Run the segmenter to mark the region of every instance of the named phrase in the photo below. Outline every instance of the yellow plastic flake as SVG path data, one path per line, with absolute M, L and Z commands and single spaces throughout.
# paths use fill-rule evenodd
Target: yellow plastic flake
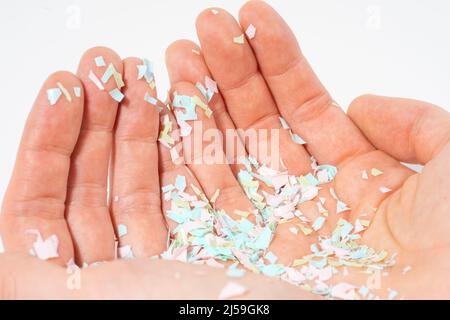
M 205 109 L 205 115 L 209 118 L 211 118 L 211 116 L 213 112 L 209 107 L 206 111 Z
M 203 194 L 202 191 L 193 184 L 190 184 L 191 187 L 195 194 L 198 194 L 196 195 L 201 196 Z
M 303 258 L 301 259 L 295 259 L 292 264 L 292 267 L 294 267 L 306 264 L 307 262 L 308 264 L 308 260 L 307 259 L 303 259 Z
M 237 44 L 244 44 L 244 34 L 240 34 L 242 35 L 233 38 L 233 42 Z
M 102 77 L 102 82 L 106 84 L 111 76 L 113 77 L 115 81 L 118 88 L 119 89 L 120 89 L 125 86 L 124 81 L 123 83 L 122 75 L 118 72 L 116 70 L 113 64 L 111 62 Z
M 237 209 L 235 209 L 234 214 L 241 216 L 245 218 L 247 218 L 250 214 L 250 213 L 246 211 L 242 211 Z
M 370 225 L 370 220 L 367 220 L 361 219 L 359 220 L 362 226 L 367 227 Z
M 194 95 L 192 99 L 193 99 L 192 101 L 202 109 L 206 111 L 208 108 L 208 106 L 196 95 Z
M 205 111 L 205 115 L 209 118 L 210 118 L 213 112 L 206 103 L 204 103 L 201 99 L 201 98 L 196 95 L 195 94 L 192 98 L 192 101 L 197 105 L 203 110 Z
M 301 224 L 297 224 L 297 225 L 305 235 L 308 235 L 312 233 L 313 231 L 312 229 L 308 227 Z
M 125 86 L 122 76 L 122 74 L 114 70 L 113 76 L 115 80 L 116 84 L 119 89 Z
M 217 189 L 213 195 L 210 200 L 211 203 L 215 203 L 220 194 L 220 189 Z
M 66 99 L 70 102 L 72 102 L 72 98 L 68 90 L 63 86 L 61 82 L 57 82 L 57 85 L 60 89 L 64 95 Z
M 172 131 L 172 123 L 171 121 L 167 119 L 164 123 L 164 126 L 160 133 L 159 137 L 159 141 L 164 143 L 169 146 L 173 145 L 175 142 L 175 140 L 171 137 L 169 133 Z
M 372 168 L 371 171 L 372 176 L 376 176 L 375 177 L 383 174 L 383 171 L 380 170 L 376 168 Z

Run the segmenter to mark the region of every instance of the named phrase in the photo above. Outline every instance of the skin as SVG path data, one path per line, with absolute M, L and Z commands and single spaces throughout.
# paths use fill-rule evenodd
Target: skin
M 5 197 L 0 218 L 0 231 L 7 252 L 0 257 L 0 294 L 6 298 L 216 298 L 227 279 L 222 270 L 167 261 L 152 261 L 147 258 L 164 251 L 167 231 L 163 214 L 170 204 L 160 200 L 160 186 L 172 183 L 177 175 L 183 175 L 210 198 L 218 188 L 222 193 L 215 205 L 233 215 L 234 209 L 248 210 L 253 208 L 235 178 L 241 165 L 201 164 L 179 165 L 172 163 L 168 149 L 157 145 L 159 125 L 157 108 L 149 108 L 142 99 L 146 92 L 156 96 L 143 81 L 136 81 L 137 58 L 121 59 L 108 48 L 94 48 L 84 54 L 76 75 L 65 72 L 55 73 L 46 80 L 27 121 L 11 180 Z M 294 35 L 279 15 L 268 5 L 259 1 L 250 1 L 241 8 L 238 22 L 224 10 L 215 8 L 220 14 L 214 15 L 209 8 L 199 15 L 196 24 L 201 47 L 187 40 L 176 41 L 166 50 L 167 65 L 173 89 L 181 94 L 202 96 L 194 84 L 208 75 L 217 81 L 220 91 L 208 105 L 215 111 L 210 119 L 199 111 L 199 119 L 204 127 L 221 129 L 280 129 L 279 115 L 288 122 L 292 130 L 308 142 L 305 146 L 294 144 L 286 132 L 280 136 L 279 154 L 291 175 L 311 172 L 310 156 L 314 156 L 320 164 L 332 164 L 339 168 L 335 181 L 321 190 L 329 216 L 323 228 L 309 237 L 288 231 L 293 224 L 282 224 L 277 228 L 271 249 L 285 264 L 308 253 L 317 236 L 330 234 L 340 216 L 353 222 L 358 218 L 370 219 L 371 223 L 363 235 L 362 242 L 378 250 L 384 249 L 398 254 L 396 263 L 373 292 L 382 298 L 388 298 L 388 288 L 396 289 L 403 298 L 449 298 L 450 284 L 446 275 L 450 268 L 449 207 L 450 114 L 439 107 L 421 101 L 365 95 L 353 100 L 346 115 L 334 102 L 303 56 Z M 250 290 L 243 298 L 315 298 L 301 289 L 276 280 L 248 273 L 241 281 Z M 120 106 L 108 96 L 108 91 L 116 86 L 112 78 L 101 92 L 88 78 L 89 69 L 102 76 L 105 67 L 96 67 L 92 59 L 100 55 L 124 75 L 126 97 Z M 26 229 L 38 229 L 44 238 L 56 233 L 60 241 L 58 258 L 43 262 L 26 255 L 35 238 L 25 233 Z M 65 264 L 73 256 L 78 264 L 108 261 L 95 268 L 81 269 L 81 290 L 67 290 Z M 45 92 L 59 81 L 67 87 L 82 86 L 82 97 L 69 102 L 63 97 L 50 108 Z M 114 231 L 120 222 L 128 225 L 128 234 L 120 240 L 120 245 L 130 244 L 137 259 L 130 261 L 114 260 Z M 332 281 L 363 285 L 368 277 L 351 268 L 348 276 L 335 276 Z M 246 39 L 242 46 L 231 40 L 245 31 L 250 23 L 258 30 L 254 39 Z M 352 210 L 336 214 L 336 203 L 329 193 L 329 187 L 333 187 L 337 194 Z M 312 220 L 320 214 L 313 201 L 301 205 L 301 211 Z M 383 170 L 383 175 L 362 180 L 361 172 L 373 168 Z M 425 169 L 419 174 L 408 169 L 399 162 L 421 163 Z M 111 188 L 110 201 L 106 200 L 109 168 Z M 244 152 L 259 158 L 258 152 L 247 147 Z M 185 156 L 190 147 L 186 138 L 182 141 Z M 382 186 L 392 189 L 388 194 L 379 191 Z M 411 266 L 411 272 L 403 273 L 405 266 Z M 192 49 L 200 51 L 201 55 L 193 54 Z

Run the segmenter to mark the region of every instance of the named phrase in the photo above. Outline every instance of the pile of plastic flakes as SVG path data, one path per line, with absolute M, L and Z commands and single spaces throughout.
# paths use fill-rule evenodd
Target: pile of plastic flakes
M 177 226 L 169 232 L 168 248 L 160 258 L 223 268 L 227 267 L 226 274 L 230 277 L 242 277 L 247 270 L 284 280 L 315 294 L 329 298 L 350 299 L 378 299 L 366 286 L 356 286 L 343 282 L 332 285 L 326 284 L 338 273 L 348 274 L 347 268 L 359 268 L 361 272 L 371 275 L 395 264 L 395 255 L 389 257 L 386 251 L 377 251 L 359 243 L 361 234 L 369 225 L 369 220 L 357 219 L 354 225 L 341 217 L 331 235 L 325 236 L 315 233 L 322 228 L 328 216 L 328 212 L 323 206 L 326 200 L 319 196 L 319 190 L 332 181 L 337 173 L 337 168 L 329 165 L 319 165 L 312 159 L 312 173 L 302 176 L 289 175 L 287 171 L 281 172 L 260 164 L 252 157 L 240 159 L 244 168 L 238 174 L 238 181 L 256 209 L 250 212 L 235 210 L 234 214 L 241 218 L 234 220 L 223 210 L 217 208 L 213 205 L 220 195 L 220 189 L 210 199 L 194 185 L 189 185 L 194 193 L 188 193 L 186 177 L 178 175 L 173 183 L 162 187 L 163 200 L 171 203 L 165 217 L 175 222 Z M 213 113 L 207 104 L 218 90 L 217 82 L 205 76 L 205 86 L 199 82 L 196 86 L 203 96 L 207 103 L 199 97 L 174 94 L 172 103 L 168 106 L 174 113 L 179 129 L 175 129 L 168 115 L 163 116 L 159 142 L 169 149 L 174 163 L 180 156 L 176 144 L 181 138 L 191 134 L 192 128 L 187 121 L 198 120 L 197 105 L 209 119 Z M 276 255 L 268 250 L 278 225 L 290 221 L 295 221 L 297 227 L 288 228 L 295 236 L 301 231 L 304 236 L 317 236 L 317 242 L 310 246 L 310 253 L 294 261 L 288 266 L 278 262 Z M 58 240 L 55 235 L 43 240 L 38 230 L 29 230 L 36 238 L 32 254 L 44 260 L 58 256 Z M 112 98 L 119 102 L 124 98 L 120 90 L 124 85 L 121 74 L 110 63 L 100 81 L 91 69 L 89 77 L 100 90 L 104 90 L 103 86 L 112 76 L 118 87 L 109 92 Z M 154 89 L 153 65 L 145 58 L 138 67 L 138 78 L 146 81 L 150 88 Z M 312 221 L 305 217 L 298 208 L 301 203 L 317 199 L 316 203 L 320 216 Z M 227 298 L 244 294 L 247 290 L 239 284 L 229 281 L 220 294 L 220 298 Z M 65 88 L 58 83 L 58 88 L 49 89 L 48 96 L 51 105 L 55 104 L 62 94 L 70 101 L 71 97 Z M 336 202 L 336 214 L 351 210 L 339 199 L 332 187 L 328 189 Z M 285 120 L 280 117 L 281 126 L 290 132 L 292 140 L 300 145 L 306 143 L 302 138 L 292 132 Z M 133 258 L 130 246 L 118 248 L 119 256 Z M 158 100 L 146 92 L 144 100 L 161 110 L 157 105 Z M 98 67 L 107 67 L 103 57 L 96 57 L 95 62 Z M 251 25 L 246 33 L 250 40 L 255 36 L 256 29 Z M 119 225 L 119 238 L 127 233 L 126 225 Z M 383 171 L 373 168 L 369 171 L 372 176 L 382 175 Z M 233 39 L 236 44 L 244 44 L 244 34 Z M 389 288 L 389 299 L 394 299 L 399 293 Z M 379 192 L 386 193 L 392 191 L 386 187 L 381 187 Z M 362 179 L 370 179 L 365 169 L 362 173 Z M 74 88 L 75 96 L 80 97 L 80 88 Z M 0 237 L 0 254 L 5 250 Z M 405 266 L 404 274 L 412 268 Z
M 342 218 L 338 222 L 336 228 L 329 237 L 318 236 L 318 243 L 311 245 L 311 253 L 293 261 L 291 265 L 287 266 L 277 262 L 277 256 L 268 250 L 278 224 L 297 219 L 301 231 L 306 235 L 311 235 L 322 226 L 328 214 L 326 210 L 318 210 L 324 215 L 312 223 L 297 208 L 303 202 L 316 199 L 320 186 L 333 180 L 337 172 L 335 167 L 327 165 L 319 166 L 313 161 L 314 173 L 299 177 L 290 175 L 286 172 L 279 172 L 258 164 L 256 160 L 251 158 L 241 159 L 246 169 L 239 172 L 238 179 L 246 194 L 257 210 L 250 212 L 235 211 L 241 218 L 235 221 L 225 212 L 216 208 L 199 189 L 190 185 L 195 194 L 186 193 L 186 178 L 179 175 L 174 183 L 162 187 L 164 201 L 170 201 L 170 209 L 166 213 L 167 218 L 178 224 L 171 232 L 167 251 L 162 255 L 162 259 L 167 259 L 224 268 L 225 261 L 232 264 L 227 270 L 227 275 L 231 277 L 240 277 L 244 275 L 245 269 L 268 276 L 277 277 L 301 287 L 309 292 L 330 298 L 353 299 L 360 298 L 377 299 L 364 285 L 360 288 L 344 282 L 327 286 L 326 282 L 339 272 L 338 268 L 342 267 L 347 272 L 347 267 L 360 268 L 365 273 L 370 274 L 377 270 L 381 270 L 394 264 L 394 257 L 389 257 L 386 251 L 377 252 L 369 247 L 358 244 L 360 234 L 370 222 L 358 219 L 354 225 Z M 330 192 L 337 201 L 337 213 L 350 210 L 336 195 L 330 187 Z M 263 184 L 273 189 L 273 194 L 260 190 Z M 254 223 L 247 219 L 251 214 L 255 216 Z M 169 131 L 163 128 L 164 135 Z
M 222 268 L 228 265 L 226 274 L 231 277 L 242 277 L 247 270 L 282 279 L 313 293 L 330 298 L 352 299 L 361 298 L 373 299 L 378 298 L 365 286 L 359 287 L 346 283 L 327 285 L 327 281 L 344 269 L 344 276 L 348 272 L 347 267 L 360 268 L 365 273 L 369 274 L 393 265 L 395 257 L 389 257 L 386 251 L 377 252 L 369 247 L 359 244 L 360 235 L 369 225 L 369 220 L 357 219 L 354 225 L 341 217 L 331 235 L 327 237 L 314 233 L 322 228 L 328 216 L 328 211 L 324 208 L 325 198 L 319 196 L 319 190 L 332 181 L 337 173 L 337 168 L 329 165 L 318 165 L 312 157 L 312 173 L 302 176 L 289 175 L 287 171 L 280 172 L 258 163 L 253 157 L 240 159 L 244 168 L 238 174 L 238 181 L 256 209 L 250 212 L 235 210 L 234 214 L 241 218 L 234 220 L 226 212 L 215 207 L 214 203 L 220 195 L 219 189 L 210 200 L 194 185 L 190 186 L 194 194 L 188 193 L 185 176 L 177 176 L 173 183 L 162 187 L 163 200 L 170 202 L 170 208 L 166 213 L 166 218 L 175 222 L 177 226 L 169 233 L 168 248 L 160 257 L 167 259 Z M 213 111 L 197 96 L 187 96 L 179 95 L 175 92 L 171 106 L 180 129 L 173 130 L 173 124 L 167 115 L 163 116 L 159 142 L 171 150 L 172 160 L 176 142 L 182 137 L 190 135 L 192 128 L 186 121 L 198 119 L 197 110 L 202 110 L 209 118 Z M 310 247 L 311 253 L 293 261 L 289 266 L 278 263 L 276 255 L 268 250 L 278 224 L 293 220 L 299 226 L 288 229 L 296 235 L 300 231 L 306 236 L 317 236 L 317 242 Z M 320 216 L 314 221 L 309 221 L 298 208 L 301 204 L 318 198 L 317 205 Z M 197 87 L 208 103 L 218 91 L 217 85 L 212 79 L 205 77 L 205 85 L 197 83 Z M 351 210 L 344 202 L 339 200 L 333 188 L 329 188 L 329 192 L 336 201 L 336 214 Z M 305 143 L 302 139 L 291 132 L 292 139 L 299 144 Z M 285 120 L 279 118 L 283 128 L 291 131 Z M 371 169 L 373 177 L 383 173 L 377 169 Z M 391 291 L 389 297 L 395 296 Z

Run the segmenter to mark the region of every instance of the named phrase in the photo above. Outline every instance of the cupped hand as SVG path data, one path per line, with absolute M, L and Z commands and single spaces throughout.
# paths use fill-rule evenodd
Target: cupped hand
M 225 133 L 253 129 L 270 133 L 252 145 L 250 139 L 244 139 L 245 152 L 233 156 L 236 161 L 241 156 L 251 156 L 261 163 L 266 163 L 267 158 L 260 150 L 264 145 L 269 151 L 269 159 L 275 157 L 279 162 L 274 164 L 293 175 L 305 175 L 312 172 L 311 155 L 321 164 L 335 165 L 338 169 L 334 181 L 321 186 L 318 197 L 300 204 L 298 209 L 310 224 L 303 224 L 311 229 L 311 224 L 321 216 L 326 216 L 324 224 L 311 233 L 306 234 L 298 228 L 300 221 L 296 218 L 277 227 L 270 249 L 284 265 L 311 253 L 311 246 L 321 238 L 330 236 L 341 217 L 355 225 L 359 223 L 361 242 L 375 249 L 397 254 L 396 264 L 384 271 L 380 286 L 374 288 L 372 297 L 391 298 L 396 295 L 391 292 L 400 292 L 398 297 L 415 298 L 447 297 L 450 284 L 445 275 L 450 268 L 449 205 L 450 115 L 444 110 L 430 104 L 413 100 L 363 95 L 352 102 L 347 114 L 338 106 L 320 82 L 300 50 L 296 38 L 282 18 L 268 5 L 260 1 L 250 1 L 241 8 L 238 22 L 227 12 L 218 8 L 206 10 L 199 15 L 196 25 L 201 47 L 190 41 L 180 40 L 169 46 L 166 55 L 167 65 L 174 92 L 178 95 L 202 96 L 201 84 L 208 88 L 206 77 L 216 80 L 220 92 L 209 101 L 209 106 L 214 112 L 210 119 L 201 111 L 198 120 L 189 122 L 193 129 L 192 135 L 206 128 L 219 128 L 223 133 L 225 144 L 236 137 Z M 197 161 L 209 144 L 203 143 L 203 150 L 192 149 L 191 141 L 183 141 L 184 153 L 189 151 L 191 160 L 187 165 L 210 199 L 220 190 L 216 205 L 238 220 L 235 209 L 250 212 L 255 209 L 238 182 L 237 176 L 244 167 L 238 160 L 229 165 L 217 162 L 213 164 Z M 358 287 L 366 285 L 367 273 L 340 269 L 331 281 L 353 283 Z M 404 166 L 401 162 L 424 164 L 423 172 L 417 173 Z M 280 117 L 284 118 L 291 130 L 307 143 L 293 140 L 289 131 L 283 128 Z M 250 26 L 257 30 L 254 36 L 244 35 Z M 279 133 L 279 138 L 270 134 L 272 129 Z M 215 159 L 227 159 L 224 152 Z
M 145 96 L 155 97 L 154 83 L 143 78 L 138 81 L 138 66 L 144 63 L 139 59 L 126 59 L 123 63 L 110 49 L 98 48 L 87 52 L 81 62 L 77 77 L 67 73 L 56 73 L 46 81 L 27 122 L 16 165 L 0 216 L 0 230 L 6 253 L 2 255 L 1 285 L 19 297 L 151 297 L 215 297 L 225 280 L 221 270 L 206 270 L 207 276 L 199 280 L 197 271 L 189 266 L 160 261 L 154 265 L 144 258 L 162 253 L 166 245 L 167 235 L 163 213 L 168 213 L 171 204 L 165 198 L 160 205 L 160 186 L 172 185 L 179 175 L 187 179 L 186 193 L 195 193 L 194 188 L 212 199 L 220 189 L 215 205 L 239 220 L 235 210 L 251 211 L 255 209 L 235 177 L 244 166 L 236 162 L 230 165 L 224 163 L 225 154 L 217 154 L 218 162 L 211 164 L 198 163 L 178 164 L 173 153 L 164 147 L 157 148 L 159 103 Z M 398 253 L 397 262 L 382 279 L 382 286 L 373 292 L 384 298 L 392 287 L 406 297 L 445 297 L 449 284 L 438 275 L 448 271 L 449 252 L 446 221 L 448 189 L 449 115 L 442 109 L 417 101 L 366 96 L 356 99 L 349 108 L 349 118 L 331 99 L 300 52 L 294 36 L 279 16 L 267 4 L 251 1 L 240 10 L 241 28 L 231 16 L 221 9 L 207 10 L 200 15 L 197 24 L 202 49 L 187 41 L 176 42 L 167 51 L 168 67 L 174 89 L 178 94 L 203 96 L 194 85 L 209 76 L 217 81 L 221 92 L 208 101 L 214 116 L 210 118 L 199 112 L 199 120 L 190 122 L 194 136 L 198 128 L 194 125 L 201 122 L 204 128 L 218 128 L 222 131 L 240 129 L 276 129 L 280 134 L 279 146 L 270 143 L 271 135 L 257 143 L 277 147 L 269 150 L 292 175 L 303 175 L 311 172 L 311 155 L 321 164 L 331 164 L 339 167 L 335 180 L 318 191 L 328 216 L 323 226 L 309 235 L 291 230 L 298 227 L 298 220 L 278 225 L 271 249 L 285 265 L 308 254 L 312 245 L 333 231 L 340 217 L 355 223 L 358 219 L 370 221 L 369 226 L 362 234 L 362 242 L 374 248 Z M 78 295 L 67 289 L 65 266 L 73 257 L 79 266 L 114 260 L 116 236 L 123 258 L 138 257 L 135 261 L 110 262 L 82 270 L 87 280 Z M 248 274 L 248 285 L 258 298 L 270 285 L 276 297 L 309 297 L 303 292 Z M 102 91 L 89 76 L 91 70 L 100 80 L 110 63 L 119 73 L 124 72 L 125 98 L 120 104 L 108 93 L 121 83 L 111 77 Z M 58 238 L 58 256 L 45 263 L 25 255 L 42 255 L 35 242 L 53 239 Z M 311 223 L 323 214 L 315 199 L 301 204 L 298 209 Z M 58 81 L 71 93 L 71 102 L 63 93 L 53 107 L 49 105 L 45 90 L 58 87 Z M 333 280 L 363 285 L 366 277 L 351 269 L 348 276 L 340 270 Z M 281 129 L 280 115 L 286 120 L 292 130 L 308 143 L 304 146 L 294 142 L 288 130 Z M 399 161 L 425 163 L 424 171 L 419 175 L 401 165 Z M 337 201 L 330 192 L 330 187 L 351 210 L 336 213 Z M 256 26 L 256 37 L 242 40 L 241 36 L 250 24 Z M 250 155 L 264 163 L 258 151 L 247 145 L 247 150 L 235 157 Z M 107 198 L 108 164 L 111 155 L 111 167 L 109 204 Z M 196 149 L 190 156 L 198 160 L 208 144 Z M 102 56 L 107 63 L 102 67 L 95 66 L 94 59 Z M 190 149 L 188 138 L 183 137 L 184 157 Z M 72 94 L 73 87 L 80 87 L 80 98 Z M 171 231 L 177 226 L 168 219 Z M 176 123 L 170 112 L 165 114 Z M 175 284 L 182 289 L 173 290 Z

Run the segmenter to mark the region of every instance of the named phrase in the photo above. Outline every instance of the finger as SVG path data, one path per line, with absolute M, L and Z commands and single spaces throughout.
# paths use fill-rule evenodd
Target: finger
M 197 31 L 203 51 L 206 64 L 217 82 L 226 103 L 227 109 L 237 128 L 247 130 L 249 136 L 256 131 L 258 137 L 257 148 L 252 148 L 251 139 L 245 139 L 248 152 L 260 162 L 267 163 L 260 149 L 264 147 L 267 149 L 267 157 L 272 160 L 272 167 L 279 168 L 281 160 L 292 174 L 304 174 L 311 170 L 310 156 L 302 146 L 294 142 L 287 130 L 283 130 L 279 119 L 280 114 L 262 75 L 258 70 L 258 65 L 251 48 L 245 40 L 242 44 L 236 43 L 233 38 L 242 35 L 242 31 L 233 17 L 225 11 L 221 10 L 219 14 L 215 15 L 210 10 L 206 10 L 197 17 Z M 184 68 L 179 62 L 178 68 Z
M 197 103 L 195 110 L 198 120 L 190 120 L 186 121 L 192 128 L 192 133 L 182 138 L 183 144 L 184 158 L 189 168 L 194 174 L 200 183 L 207 197 L 211 199 L 216 192 L 221 192 L 215 203 L 217 207 L 224 210 L 231 216 L 236 218 L 235 209 L 243 211 L 248 211 L 253 209 L 252 204 L 246 196 L 226 161 L 226 157 L 223 151 L 223 142 L 221 133 L 218 129 L 213 118 L 206 115 L 205 111 L 200 108 Z M 201 93 L 193 84 L 186 82 L 179 82 L 173 86 L 173 90 L 179 95 L 201 99 L 204 106 L 207 104 Z M 176 114 L 179 112 L 185 112 L 174 103 L 175 112 L 178 121 L 181 116 Z
M 28 252 L 33 248 L 33 244 L 38 240 L 36 232 L 26 234 L 28 230 L 37 230 L 40 234 L 43 241 L 53 235 L 57 236 L 59 243 L 57 247 L 59 258 L 51 260 L 64 265 L 73 257 L 73 246 L 64 216 L 64 203 L 66 198 L 67 182 L 71 155 L 78 137 L 83 113 L 83 99 L 84 95 L 81 83 L 74 75 L 68 72 L 58 72 L 51 75 L 45 82 L 36 100 L 27 120 L 18 152 L 15 166 L 3 203 L 2 213 L 0 217 L 0 235 L 3 239 L 5 250 L 15 252 Z M 48 97 L 48 89 L 61 95 L 51 104 Z M 61 90 L 59 86 L 63 87 L 67 96 Z
M 186 165 L 184 161 L 184 157 L 180 133 L 180 129 L 173 114 L 166 107 L 161 111 L 160 124 L 161 127 L 158 146 L 159 158 L 159 170 L 160 184 L 163 191 L 170 190 L 173 185 L 174 189 L 179 179 L 187 182 L 184 190 L 177 190 L 178 192 L 183 192 L 189 195 L 195 195 L 197 199 L 207 203 L 209 202 L 204 193 L 200 184 L 194 175 Z M 165 218 L 170 230 L 174 230 L 178 224 L 175 220 L 170 217 L 170 211 L 172 207 L 171 191 L 167 191 L 162 194 L 162 209 Z M 166 132 L 168 139 L 161 133 Z
M 118 55 L 111 50 L 106 48 L 99 47 L 88 50 L 81 59 L 77 74 L 82 81 L 85 88 L 85 110 L 80 135 L 72 159 L 72 166 L 70 171 L 68 187 L 68 195 L 66 203 L 66 215 L 75 245 L 77 263 L 81 264 L 109 260 L 115 258 L 115 249 L 114 232 L 107 204 L 107 187 L 108 167 L 111 153 L 112 139 L 112 132 L 114 125 L 118 102 L 112 98 L 109 92 L 119 87 L 114 77 L 110 77 L 105 84 L 101 79 L 111 63 L 118 73 L 122 73 L 122 62 Z M 96 57 L 103 57 L 106 66 L 97 66 L 95 61 Z M 92 73 L 101 81 L 104 91 L 92 79 Z
M 250 1 L 240 9 L 240 23 L 244 31 L 252 24 L 256 29 L 256 36 L 249 41 L 257 58 L 259 67 L 280 111 L 294 131 L 302 137 L 307 143 L 307 150 L 321 163 L 327 163 L 337 165 L 348 159 L 372 150 L 373 148 L 345 114 L 341 108 L 334 104 L 331 97 L 320 82 L 305 58 L 302 54 L 294 35 L 283 19 L 267 4 L 261 1 Z
M 433 158 L 450 140 L 450 117 L 449 113 L 438 107 L 428 103 L 409 99 L 393 98 L 369 95 L 365 95 L 354 100 L 349 107 L 348 114 L 374 146 L 384 151 L 400 161 L 425 164 Z
M 190 82 L 194 84 L 198 83 L 205 87 L 205 77 L 212 77 L 201 55 L 197 54 L 202 51 L 194 42 L 187 40 L 178 40 L 171 44 L 166 51 L 166 63 L 169 75 L 170 81 L 172 85 L 179 82 Z M 239 159 L 247 154 L 245 148 L 232 120 L 226 109 L 224 101 L 220 93 L 215 93 L 212 97 L 208 104 L 213 111 L 213 115 L 218 129 L 222 131 L 225 136 L 226 146 L 232 144 L 236 147 L 225 151 L 231 167 L 236 176 L 243 166 L 239 164 Z
M 156 91 L 150 80 L 150 86 L 145 78 L 138 79 L 138 65 L 145 65 L 141 59 L 135 58 L 128 58 L 123 61 L 125 88 L 124 92 L 125 98 L 120 105 L 117 118 L 114 136 L 114 145 L 112 158 L 111 191 L 112 198 L 111 207 L 120 248 L 128 246 L 135 257 L 153 256 L 162 253 L 166 247 L 167 233 L 166 226 L 161 210 L 160 190 L 158 172 L 158 150 L 157 141 L 159 133 L 159 116 L 158 107 L 144 100 L 148 94 L 155 99 Z

